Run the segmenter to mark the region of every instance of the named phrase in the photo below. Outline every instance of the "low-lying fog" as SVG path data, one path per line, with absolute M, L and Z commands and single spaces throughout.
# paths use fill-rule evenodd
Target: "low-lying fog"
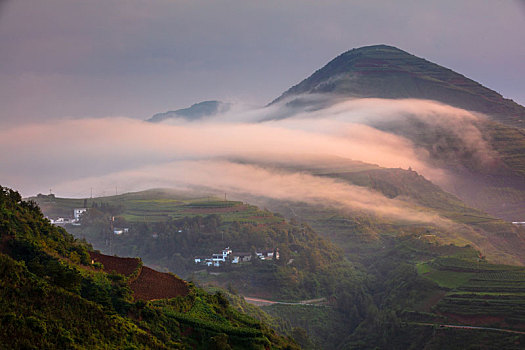
M 309 173 L 304 169 L 345 165 L 345 161 L 357 161 L 389 168 L 411 168 L 438 184 L 445 185 L 453 180 L 444 169 L 436 168 L 427 150 L 394 133 L 379 130 L 378 125 L 395 123 L 414 118 L 430 127 L 436 126 L 459 138 L 462 144 L 481 164 L 492 159 L 495 155 L 475 125 L 479 117 L 467 111 L 434 102 L 421 100 L 352 99 L 342 100 L 317 109 L 310 103 L 301 103 L 304 107 L 293 107 L 285 102 L 264 108 L 250 109 L 235 104 L 228 112 L 197 120 L 175 119 L 156 124 L 123 117 L 95 119 L 73 119 L 23 125 L 0 131 L 0 184 L 20 190 L 24 196 L 52 192 L 61 197 L 88 197 L 92 188 L 95 195 L 120 193 L 158 187 L 185 189 L 204 188 L 218 194 L 227 193 L 240 197 L 244 194 L 280 199 L 308 201 L 336 205 L 409 220 L 435 220 L 435 215 L 418 212 L 402 201 L 385 197 L 380 193 Z

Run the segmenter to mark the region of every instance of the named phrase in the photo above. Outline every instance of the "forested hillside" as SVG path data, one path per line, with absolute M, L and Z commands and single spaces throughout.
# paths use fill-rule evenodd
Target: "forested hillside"
M 498 93 L 464 76 L 444 67 L 416 56 L 392 46 L 384 45 L 375 45 L 357 48 L 347 51 L 335 58 L 313 74 L 285 92 L 272 103 L 306 94 L 318 93 L 323 94 L 331 94 L 335 96 L 359 98 L 374 97 L 395 99 L 404 98 L 413 98 L 434 100 L 465 109 L 485 113 L 506 124 L 523 128 L 523 118 L 525 114 L 525 108 L 511 100 L 505 99 Z
M 271 105 L 283 105 L 289 112 L 280 118 L 294 118 L 294 111 L 306 109 L 323 111 L 330 106 L 348 103 L 348 118 L 387 133 L 403 137 L 426 155 L 421 158 L 434 168 L 440 169 L 451 178 L 446 181 L 436 181 L 441 187 L 454 194 L 471 206 L 508 221 L 521 221 L 525 214 L 524 206 L 525 198 L 525 141 L 524 124 L 525 108 L 511 100 L 503 98 L 500 94 L 463 75 L 392 46 L 382 45 L 373 45 L 350 50 L 343 53 L 273 101 Z M 360 114 L 352 115 L 351 101 L 359 101 L 374 106 L 406 102 L 409 107 L 406 111 L 383 118 L 363 110 Z M 441 103 L 436 108 L 450 111 L 426 113 L 423 108 L 416 111 L 418 104 L 434 101 Z
M 229 291 L 228 298 L 240 309 L 245 309 L 239 301 L 242 296 L 257 297 L 282 302 L 262 308 L 275 318 L 280 329 L 289 331 L 303 347 L 321 349 L 343 348 L 358 349 L 388 348 L 392 349 L 421 348 L 440 349 L 448 337 L 456 339 L 453 348 L 461 349 L 466 342 L 483 348 L 502 344 L 508 349 L 518 348 L 524 342 L 522 333 L 525 322 L 518 311 L 525 305 L 523 294 L 525 270 L 521 267 L 491 264 L 479 251 L 468 245 L 441 242 L 449 233 L 436 226 L 387 221 L 383 218 L 362 216 L 332 208 L 301 203 L 283 202 L 275 206 L 293 214 L 294 219 L 286 220 L 280 215 L 239 202 L 202 198 L 178 197 L 168 192 L 151 191 L 113 197 L 86 199 L 88 210 L 81 219 L 81 226 L 68 226 L 68 230 L 91 241 L 103 251 L 141 257 L 149 264 L 185 275 L 203 286 L 221 286 Z M 365 186 L 371 186 L 391 197 L 404 196 L 452 218 L 487 230 L 494 219 L 461 203 L 415 173 L 392 169 L 373 169 L 368 171 L 337 174 L 325 173 Z M 279 249 L 279 259 L 262 260 L 257 259 L 237 264 L 229 262 L 218 267 L 195 264 L 194 256 L 208 256 L 228 246 L 235 251 L 256 251 L 262 248 Z M 39 196 L 38 200 L 51 211 L 84 203 L 82 199 L 68 199 Z M 498 328 L 487 336 L 488 329 L 449 328 L 448 324 Z M 128 232 L 115 235 L 111 230 L 112 226 L 129 228 Z M 263 313 L 251 312 L 259 319 L 269 319 Z M 322 300 L 310 306 L 308 300 Z
M 159 296 L 151 298 L 141 293 L 140 278 L 146 273 L 155 277 L 174 278 L 143 267 L 140 260 L 111 258 L 92 252 L 89 244 L 75 239 L 63 229 L 52 225 L 43 216 L 39 208 L 32 202 L 23 202 L 18 192 L 2 187 L 0 193 L 0 323 L 0 344 L 7 349 L 82 348 L 140 348 L 163 349 L 192 347 L 202 349 L 297 348 L 293 341 L 278 335 L 266 325 L 235 310 L 221 292 L 210 294 L 188 283 L 183 292 L 179 289 L 169 300 Z M 120 265 L 129 265 L 130 261 L 133 265 L 129 271 L 120 270 Z

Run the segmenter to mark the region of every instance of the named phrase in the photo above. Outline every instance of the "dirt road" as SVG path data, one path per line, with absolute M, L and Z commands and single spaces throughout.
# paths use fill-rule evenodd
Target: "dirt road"
M 487 330 L 503 332 L 525 335 L 525 331 L 521 331 L 506 329 L 487 327 L 474 326 L 462 325 L 437 324 L 428 323 L 411 323 L 413 324 L 429 326 L 437 326 L 441 328 L 451 328 L 462 329 L 483 330 Z
M 273 301 L 254 297 L 244 296 L 244 298 L 248 303 L 253 304 L 257 306 L 267 306 L 276 304 L 293 305 L 303 305 L 322 306 L 326 306 L 326 298 L 320 298 L 316 299 L 304 300 L 297 302 L 287 302 Z

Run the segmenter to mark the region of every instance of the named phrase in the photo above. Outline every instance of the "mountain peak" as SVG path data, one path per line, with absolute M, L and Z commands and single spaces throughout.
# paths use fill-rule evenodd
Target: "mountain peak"
M 306 79 L 289 89 L 271 104 L 303 94 L 330 94 L 337 97 L 362 98 L 386 98 L 391 99 L 412 98 L 433 100 L 461 108 L 487 114 L 499 121 L 514 126 L 525 127 L 525 108 L 511 100 L 505 99 L 498 93 L 458 73 L 392 46 L 381 44 L 351 49 L 341 54 Z
M 387 51 L 396 52 L 402 52 L 407 54 L 409 54 L 404 51 L 394 46 L 383 44 L 375 44 L 377 45 L 362 46 L 364 47 L 354 48 L 350 50 L 349 50 L 342 54 L 343 55 L 353 52 L 365 52 L 382 51 L 389 52 Z
M 164 113 L 160 113 L 156 114 L 146 121 L 153 122 L 161 122 L 170 119 L 176 118 L 180 118 L 188 120 L 194 120 L 206 117 L 215 115 L 219 113 L 225 112 L 229 110 L 232 104 L 214 100 L 211 100 L 193 104 L 193 105 L 187 108 L 170 111 Z

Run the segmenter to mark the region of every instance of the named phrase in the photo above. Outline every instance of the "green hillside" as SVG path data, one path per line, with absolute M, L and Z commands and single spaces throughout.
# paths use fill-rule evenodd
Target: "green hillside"
M 176 119 L 179 118 L 189 120 L 196 120 L 207 117 L 215 115 L 219 113 L 228 111 L 232 104 L 218 101 L 202 101 L 204 102 L 197 103 L 187 108 L 170 111 L 162 113 L 157 113 L 146 121 L 156 123 L 172 119 Z
M 69 231 L 88 240 L 107 253 L 142 257 L 147 264 L 182 274 L 203 286 L 221 286 L 231 292 L 227 296 L 238 309 L 248 310 L 238 295 L 257 297 L 286 303 L 263 307 L 273 318 L 250 309 L 251 314 L 294 336 L 301 346 L 310 349 L 329 348 L 368 349 L 380 348 L 399 349 L 428 347 L 437 349 L 450 336 L 458 350 L 465 339 L 480 348 L 504 344 L 508 348 L 524 343 L 520 314 L 509 304 L 522 305 L 524 297 L 520 290 L 525 286 L 522 267 L 490 264 L 498 256 L 516 263 L 516 253 L 507 243 L 497 247 L 495 237 L 522 237 L 513 226 L 467 206 L 455 197 L 446 193 L 413 171 L 360 167 L 314 170 L 318 175 L 332 177 L 381 192 L 391 198 L 398 198 L 424 210 L 435 212 L 470 230 L 470 239 L 486 236 L 494 244 L 495 254 L 481 253 L 465 242 L 465 232 L 448 231 L 435 225 L 396 221 L 304 203 L 268 201 L 268 207 L 294 218 L 286 220 L 278 214 L 239 202 L 202 197 L 193 199 L 174 192 L 156 190 L 102 198 L 86 199 L 89 209 L 78 226 L 67 226 Z M 257 260 L 215 268 L 195 264 L 192 258 L 218 252 L 228 245 L 235 251 L 250 251 L 264 248 L 279 249 L 281 259 Z M 51 211 L 83 204 L 83 200 L 38 196 L 37 200 Z M 116 215 L 114 226 L 129 227 L 129 232 L 108 237 L 111 215 Z M 500 328 L 487 336 L 487 330 L 445 328 L 446 324 Z M 305 305 L 300 301 L 320 298 L 326 302 L 320 305 Z M 128 216 L 131 211 L 140 211 L 140 215 Z M 455 314 L 448 310 L 458 304 Z M 479 284 L 485 284 L 485 290 L 479 290 Z
M 487 161 L 484 155 L 478 156 L 479 145 L 471 147 L 465 143 L 463 132 L 456 133 L 451 130 L 447 120 L 420 119 L 417 115 L 406 115 L 384 120 L 373 120 L 366 122 L 372 127 L 407 138 L 417 147 L 422 149 L 430 155 L 427 160 L 433 167 L 442 169 L 450 175 L 452 184 L 448 189 L 469 205 L 509 221 L 523 221 L 525 217 L 525 133 L 525 107 L 503 97 L 499 94 L 460 74 L 391 46 L 375 45 L 350 50 L 337 57 L 309 77 L 287 91 L 272 103 L 285 101 L 290 108 L 307 106 L 313 104 L 319 109 L 348 98 L 427 99 L 468 110 L 483 113 L 489 119 L 480 118 L 469 126 L 490 147 L 492 160 Z M 311 101 L 303 97 L 311 94 L 322 95 L 324 99 L 315 98 Z
M 53 196 L 39 195 L 30 199 L 35 201 L 49 218 L 66 217 L 72 217 L 73 208 L 92 208 L 119 216 L 131 223 L 147 222 L 165 222 L 169 220 L 178 219 L 206 214 L 220 213 L 223 220 L 229 222 L 242 220 L 256 223 L 283 222 L 283 218 L 276 218 L 266 213 L 261 213 L 257 207 L 235 201 L 226 201 L 210 196 L 189 196 L 175 191 L 163 189 L 154 189 L 145 191 L 91 199 L 77 199 L 61 198 Z
M 525 323 L 525 277 L 525 268 L 489 264 L 485 261 L 471 260 L 472 261 L 452 258 L 440 258 L 417 266 L 420 274 L 449 290 L 444 297 L 437 305 L 437 309 L 442 313 L 454 318 L 476 324 L 504 324 L 509 327 Z
M 63 229 L 49 224 L 34 202 L 24 202 L 18 193 L 2 187 L 0 194 L 0 343 L 2 347 L 13 349 L 76 348 L 169 349 L 173 348 L 232 349 L 297 348 L 294 342 L 278 335 L 266 325 L 235 310 L 221 293 L 209 294 L 190 284 L 187 294 L 170 299 L 146 300 L 133 297 L 135 274 L 125 275 L 104 272 L 100 263 L 93 263 L 88 253 L 90 246 L 75 239 Z
M 517 226 L 496 218 L 482 211 L 471 207 L 452 194 L 446 192 L 414 171 L 399 169 L 375 168 L 363 170 L 359 168 L 353 170 L 336 168 L 332 170 L 328 166 L 323 169 L 317 169 L 312 173 L 318 176 L 328 177 L 376 191 L 391 199 L 396 199 L 416 212 L 437 215 L 443 219 L 450 220 L 448 224 L 440 224 L 436 217 L 436 223 L 413 222 L 377 216 L 356 210 L 337 210 L 328 206 L 314 205 L 302 202 L 269 200 L 264 203 L 268 208 L 307 223 L 316 231 L 349 252 L 359 251 L 357 242 L 374 242 L 386 236 L 400 237 L 406 235 L 418 235 L 442 244 L 470 245 L 479 250 L 492 261 L 510 264 L 525 264 L 522 252 L 525 247 L 525 232 Z
M 428 121 L 423 121 L 416 118 L 408 117 L 373 123 L 373 126 L 381 130 L 399 135 L 411 140 L 414 144 L 428 152 L 430 165 L 443 169 L 452 177 L 453 186 L 449 189 L 470 205 L 488 212 L 495 216 L 511 221 L 520 221 L 525 215 L 525 161 L 525 131 L 521 128 L 510 127 L 498 122 L 486 120 L 480 120 L 473 124 L 483 139 L 492 150 L 491 161 L 486 161 L 484 156 L 475 155 L 479 150 L 467 146 L 460 135 L 452 133 L 444 127 L 437 126 Z
M 272 103 L 298 95 L 315 93 L 328 94 L 344 97 L 372 97 L 396 99 L 403 98 L 413 98 L 434 100 L 465 109 L 484 113 L 494 117 L 498 121 L 512 126 L 524 128 L 525 124 L 525 108 L 511 100 L 505 99 L 498 93 L 485 87 L 478 83 L 451 70 L 413 55 L 394 47 L 385 45 L 375 45 L 350 50 L 337 57 L 309 77 L 288 90 Z

